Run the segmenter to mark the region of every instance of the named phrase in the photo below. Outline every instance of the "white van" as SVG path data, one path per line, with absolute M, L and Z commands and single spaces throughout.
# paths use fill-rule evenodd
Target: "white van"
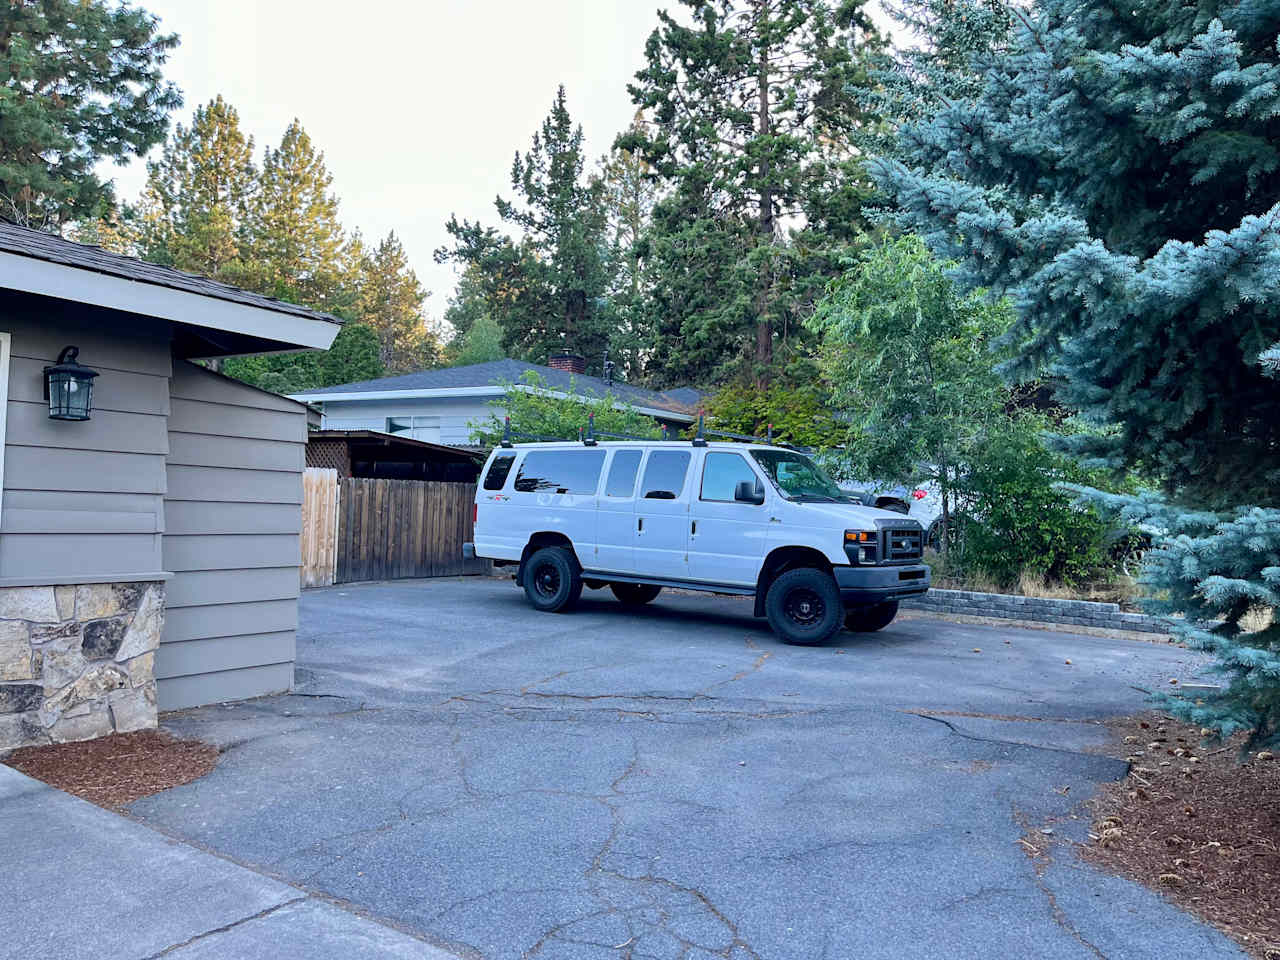
M 705 441 L 596 441 L 505 444 L 488 457 L 477 488 L 474 539 L 463 552 L 517 568 L 516 580 L 535 609 L 561 612 L 573 606 L 584 587 L 608 587 L 623 604 L 638 605 L 654 600 L 664 586 L 755 597 L 755 616 L 765 616 L 785 643 L 820 644 L 841 629 L 876 631 L 892 622 L 901 598 L 926 593 L 930 583 L 930 569 L 922 563 L 923 531 L 919 523 L 897 513 L 853 503 L 807 455 L 771 444 Z

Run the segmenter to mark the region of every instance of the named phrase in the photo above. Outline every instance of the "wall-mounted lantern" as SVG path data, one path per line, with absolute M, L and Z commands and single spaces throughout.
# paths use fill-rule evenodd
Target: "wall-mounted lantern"
M 58 420 L 89 421 L 91 412 L 93 380 L 99 375 L 97 371 L 77 363 L 78 347 L 68 345 L 60 352 L 56 365 L 44 367 L 45 393 L 49 403 L 49 418 Z

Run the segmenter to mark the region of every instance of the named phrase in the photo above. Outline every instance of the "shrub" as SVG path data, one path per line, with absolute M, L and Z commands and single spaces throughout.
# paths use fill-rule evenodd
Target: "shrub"
M 967 505 L 961 540 L 961 563 L 966 569 L 982 573 L 1008 588 L 1027 574 L 1073 587 L 1112 574 L 1110 547 L 1114 539 L 1113 528 L 1092 506 L 1077 503 L 1073 495 L 1056 484 L 1084 480 L 1083 471 L 1072 461 L 1045 448 L 1040 438 L 1041 418 L 1023 415 L 988 437 L 961 482 L 963 499 Z
M 485 420 L 469 423 L 471 442 L 484 446 L 496 446 L 504 433 L 504 414 L 510 417 L 512 430 L 517 439 L 576 440 L 588 424 L 588 414 L 594 414 L 595 431 L 658 439 L 661 435 L 660 429 L 652 418 L 616 400 L 612 393 L 607 393 L 594 403 L 551 394 L 545 380 L 531 370 L 523 376 L 519 384 L 505 384 L 506 394 L 495 405 L 498 409 Z

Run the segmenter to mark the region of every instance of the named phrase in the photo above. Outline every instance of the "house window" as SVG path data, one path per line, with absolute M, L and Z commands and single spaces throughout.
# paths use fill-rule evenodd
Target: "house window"
M 430 442 L 440 442 L 440 416 L 407 416 L 405 417 L 387 417 L 386 422 L 386 432 L 395 435 L 406 436 L 412 439 Z

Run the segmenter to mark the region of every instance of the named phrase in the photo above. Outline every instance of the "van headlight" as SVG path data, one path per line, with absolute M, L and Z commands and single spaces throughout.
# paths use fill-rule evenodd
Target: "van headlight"
M 851 564 L 874 564 L 878 562 L 878 537 L 876 531 L 854 530 L 846 530 L 844 537 L 844 548 Z

